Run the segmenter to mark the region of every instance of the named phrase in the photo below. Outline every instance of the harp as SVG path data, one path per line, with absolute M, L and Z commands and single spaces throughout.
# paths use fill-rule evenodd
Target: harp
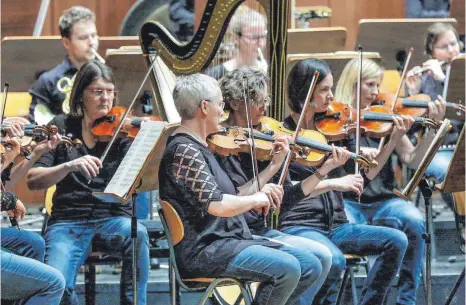
M 246 0 L 208 0 L 198 29 L 193 38 L 190 42 L 180 43 L 158 22 L 148 21 L 142 27 L 140 33 L 140 42 L 143 54 L 149 66 L 154 65 L 154 71 L 150 77 L 155 99 L 156 108 L 160 116 L 171 123 L 179 119 L 171 97 L 174 84 L 174 76 L 191 74 L 204 71 L 210 64 L 218 50 L 227 29 L 229 22 L 235 11 Z M 285 78 L 289 0 L 256 0 L 265 10 L 267 17 L 267 34 L 269 67 L 268 71 L 269 81 L 269 90 L 272 97 L 272 101 L 269 111 L 269 115 L 277 119 L 282 119 L 284 114 L 285 88 Z

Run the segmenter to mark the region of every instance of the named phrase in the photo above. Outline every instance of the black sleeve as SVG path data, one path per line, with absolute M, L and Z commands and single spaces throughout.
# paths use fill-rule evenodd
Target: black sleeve
M 218 186 L 212 174 L 210 169 L 201 152 L 194 144 L 178 144 L 174 151 L 173 163 L 169 166 L 167 174 L 173 176 L 177 184 L 181 185 L 186 192 L 187 196 L 191 198 L 190 202 L 194 203 L 194 208 L 199 209 L 207 212 L 211 201 L 221 201 L 223 197 L 223 192 L 219 190 Z
M 16 208 L 16 204 L 17 198 L 15 194 L 11 192 L 1 192 L 1 211 L 8 211 L 13 210 Z

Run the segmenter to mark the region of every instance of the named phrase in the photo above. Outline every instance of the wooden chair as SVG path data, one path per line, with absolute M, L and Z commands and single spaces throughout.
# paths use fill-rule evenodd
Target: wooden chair
M 362 256 L 351 254 L 345 254 L 346 264 L 346 268 L 345 272 L 343 276 L 343 280 L 338 294 L 336 305 L 339 305 L 342 300 L 343 294 L 349 277 L 351 281 L 352 299 L 354 305 L 358 305 L 358 297 L 356 284 L 354 274 L 355 269 L 362 265 L 365 269 L 367 275 L 369 272 L 369 262 L 367 256 Z
M 459 240 L 460 242 L 460 248 L 463 253 L 465 253 L 465 240 L 462 234 L 462 229 L 463 231 L 465 226 L 466 206 L 465 202 L 466 192 L 460 192 L 458 193 L 453 193 L 454 197 L 454 202 L 455 210 L 454 210 L 456 226 Z M 454 286 L 447 299 L 444 305 L 450 305 L 461 283 L 465 277 L 465 271 L 466 267 L 464 267 Z
M 175 257 L 175 251 L 174 247 L 184 238 L 184 229 L 183 224 L 178 214 L 171 204 L 165 201 L 160 201 L 160 206 L 159 213 L 161 221 L 165 230 L 169 247 L 169 275 L 170 297 L 172 305 L 180 305 L 180 297 L 181 299 L 180 287 L 189 291 L 205 291 L 198 304 L 201 305 L 205 304 L 212 295 L 215 288 L 221 285 L 237 285 L 240 289 L 246 305 L 249 305 L 252 298 L 247 289 L 245 281 L 230 277 L 212 278 L 198 278 L 186 279 L 181 277 L 179 273 Z

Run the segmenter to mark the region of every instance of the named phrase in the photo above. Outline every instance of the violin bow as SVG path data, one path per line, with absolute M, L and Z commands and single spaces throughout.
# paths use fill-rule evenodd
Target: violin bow
M 4 98 L 2 106 L 2 112 L 0 122 L 0 124 L 3 124 L 3 122 L 5 114 L 6 105 L 7 101 L 7 97 L 9 90 L 9 84 L 6 82 L 5 81 L 3 96 Z
M 107 155 L 111 147 L 118 135 L 126 119 L 134 105 L 136 101 L 138 96 L 140 93 L 150 74 L 154 68 L 155 64 L 153 63 L 150 67 L 143 80 L 132 101 L 128 107 L 128 108 L 122 117 L 119 124 L 114 133 L 110 141 L 107 145 L 100 159 L 100 160 L 102 164 Z
M 315 89 L 316 83 L 319 76 L 319 72 L 315 71 L 307 94 L 305 102 L 298 121 L 296 129 L 292 136 L 292 143 L 296 143 L 296 140 L 301 129 L 302 124 L 304 120 L 304 116 L 310 104 L 313 93 Z M 290 150 L 287 155 L 284 163 L 278 185 L 283 186 L 287 175 L 289 166 L 291 162 L 291 156 L 292 151 Z M 272 218 L 272 228 L 276 227 L 278 225 L 279 209 L 274 211 Z M 274 225 L 274 216 L 275 217 L 275 227 Z
M 314 92 L 317 80 L 319 76 L 319 72 L 315 71 L 307 94 L 305 102 L 298 121 L 296 129 L 292 136 L 292 143 L 296 143 L 296 140 L 301 129 L 302 124 L 304 120 L 304 116 L 310 104 L 313 92 Z M 282 171 L 279 181 L 279 185 L 283 186 L 286 179 L 286 177 L 291 160 L 291 149 L 287 155 Z
M 355 153 L 358 154 L 360 153 L 360 141 L 361 133 L 360 126 L 361 104 L 361 91 L 362 71 L 363 49 L 361 45 L 359 45 L 358 50 L 358 72 L 357 79 L 356 102 L 356 142 Z M 359 163 L 355 161 L 355 174 L 359 174 Z
M 406 59 L 404 67 L 402 73 L 396 92 L 394 96 L 394 101 L 391 106 L 391 109 L 393 113 L 396 103 L 397 99 L 401 90 L 401 88 L 404 82 L 407 71 L 407 68 L 409 64 L 411 57 L 415 48 L 411 47 Z M 382 137 L 379 144 L 378 150 L 380 151 L 383 147 L 385 143 L 385 137 Z
M 252 121 L 251 116 L 251 111 L 249 102 L 248 87 L 248 81 L 245 76 L 243 79 L 243 94 L 246 111 L 247 129 L 249 130 L 250 138 L 249 136 L 250 143 L 249 148 L 252 161 L 253 180 L 253 184 L 255 184 L 256 188 L 256 192 L 259 192 L 261 189 L 259 178 L 259 174 L 258 170 L 257 159 L 255 148 L 254 133 Z M 264 227 L 267 227 L 266 218 L 265 214 L 263 212 L 264 223 Z
M 452 61 L 448 62 L 445 74 L 444 86 L 442 94 L 442 99 L 446 101 L 448 88 L 449 84 L 450 75 L 451 71 L 451 62 Z

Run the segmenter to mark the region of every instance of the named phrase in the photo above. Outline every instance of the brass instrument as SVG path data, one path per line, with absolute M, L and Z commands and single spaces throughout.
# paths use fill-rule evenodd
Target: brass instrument
M 236 10 L 245 0 L 208 0 L 198 29 L 193 38 L 190 42 L 182 43 L 173 38 L 169 31 L 158 22 L 150 21 L 145 23 L 140 30 L 140 41 L 142 50 L 148 65 L 151 66 L 154 59 L 161 59 L 167 67 L 175 75 L 183 75 L 196 73 L 205 70 L 211 63 L 217 51 L 226 32 L 230 20 Z M 272 97 L 272 104 L 269 110 L 270 116 L 279 119 L 283 119 L 285 106 L 285 78 L 289 0 L 258 0 L 266 12 L 268 20 L 267 25 L 267 33 L 269 45 L 268 56 L 269 54 L 269 86 Z M 163 87 L 161 83 L 165 79 L 157 78 L 153 72 L 151 79 L 157 111 L 162 118 L 171 122 L 168 118 L 172 112 L 176 112 L 173 102 L 164 101 L 163 97 L 157 89 Z

